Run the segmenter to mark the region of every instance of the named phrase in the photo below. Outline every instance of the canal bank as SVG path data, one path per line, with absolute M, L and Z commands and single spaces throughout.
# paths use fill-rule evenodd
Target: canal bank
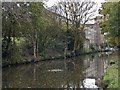
M 104 76 L 103 79 L 104 80 L 103 85 L 107 85 L 107 88 L 118 88 L 119 87 L 118 84 L 119 80 L 118 75 L 119 77 L 118 72 L 118 61 L 119 63 L 118 53 L 115 53 L 113 58 L 113 56 L 108 57 L 110 58 L 109 61 L 109 67 L 108 67 Z
M 64 55 L 60 54 L 57 56 L 52 56 L 46 57 L 39 59 L 34 59 L 34 58 L 22 60 L 23 61 L 12 63 L 4 63 L 2 64 L 2 68 L 13 66 L 16 66 L 26 64 L 30 64 L 37 63 L 41 61 L 45 61 L 54 60 L 64 59 L 65 57 Z M 72 53 L 68 53 L 66 56 L 66 59 L 67 59 L 75 57 L 82 55 L 86 55 L 98 53 L 113 52 L 109 50 L 104 50 L 102 51 L 97 51 L 85 52 L 81 52 L 83 53 L 77 52 L 76 54 Z

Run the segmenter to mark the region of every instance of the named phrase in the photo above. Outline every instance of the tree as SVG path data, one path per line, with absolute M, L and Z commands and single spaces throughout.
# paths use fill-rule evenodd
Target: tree
M 100 14 L 104 15 L 103 16 L 103 18 L 104 22 L 101 22 L 100 25 L 102 27 L 102 31 L 103 33 L 107 33 L 107 38 L 108 40 L 111 44 L 119 47 L 120 46 L 119 37 L 120 39 L 119 29 L 120 31 L 119 27 L 120 29 L 119 25 L 120 19 L 119 18 L 119 14 L 120 14 L 118 10 L 119 10 L 120 6 L 120 3 L 116 2 L 112 3 L 113 2 L 107 2 L 102 4 L 102 9 L 100 10 Z
M 15 39 L 20 37 L 21 33 L 19 32 L 21 32 L 19 28 L 21 27 L 19 20 L 19 15 L 21 14 L 17 12 L 19 12 L 19 7 L 18 9 L 17 3 L 11 3 L 5 2 L 7 3 L 3 3 L 2 6 L 2 39 L 3 37 L 2 44 L 2 56 L 3 58 L 9 56 L 7 57 L 12 56 L 10 52 L 14 51 L 13 47 L 15 48 L 16 46 Z
M 94 2 L 88 1 L 90 0 L 86 1 L 79 1 L 79 2 L 76 0 L 77 1 L 72 0 L 68 0 L 66 1 L 62 1 L 60 2 L 56 5 L 57 9 L 57 13 L 61 14 L 64 18 L 66 21 L 65 20 L 66 26 L 66 32 L 67 34 L 68 32 L 68 31 L 72 33 L 72 37 L 74 40 L 74 46 L 73 51 L 75 52 L 83 47 L 84 40 L 85 38 L 85 34 L 84 29 L 85 25 L 88 21 L 93 19 L 95 15 L 97 9 L 96 8 L 96 3 Z M 66 45 L 67 47 L 67 40 L 68 36 L 66 33 Z
M 12 57 L 16 57 L 16 54 L 24 58 L 25 57 L 29 58 L 26 56 L 34 57 L 35 60 L 42 56 L 42 55 L 48 47 L 49 48 L 55 48 L 56 45 L 60 43 L 62 43 L 62 41 L 61 41 L 64 34 L 61 29 L 61 19 L 60 15 L 57 14 L 49 11 L 45 8 L 42 2 L 37 3 L 35 2 L 14 2 L 10 2 L 8 3 L 4 2 L 2 8 L 3 11 L 2 16 L 3 14 L 2 21 L 3 21 L 2 25 L 3 25 L 2 35 L 3 41 L 2 39 L 3 44 L 2 53 L 4 58 L 10 59 L 11 55 Z M 16 52 L 18 52 L 21 51 L 21 54 L 17 54 Z M 19 44 L 18 46 L 18 42 L 22 44 Z M 13 59 L 12 59 L 13 61 L 15 60 Z

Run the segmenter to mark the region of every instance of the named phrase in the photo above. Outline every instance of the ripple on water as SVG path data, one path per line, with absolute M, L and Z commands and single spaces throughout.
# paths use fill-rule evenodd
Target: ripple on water
M 54 69 L 50 70 L 47 71 L 51 72 L 62 72 L 64 70 L 60 69 Z

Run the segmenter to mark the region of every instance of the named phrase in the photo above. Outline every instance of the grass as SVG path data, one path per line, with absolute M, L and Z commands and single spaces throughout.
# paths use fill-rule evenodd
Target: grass
M 109 66 L 105 74 L 104 79 L 106 81 L 108 81 L 108 88 L 118 88 L 118 62 L 116 57 L 113 58 L 109 61 L 112 62 L 113 62 L 114 60 L 115 64 L 109 65 Z

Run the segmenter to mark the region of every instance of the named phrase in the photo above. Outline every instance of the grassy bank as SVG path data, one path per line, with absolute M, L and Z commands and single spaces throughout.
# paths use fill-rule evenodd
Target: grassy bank
M 104 79 L 106 82 L 107 80 L 108 88 L 118 88 L 118 58 L 117 54 L 115 58 L 111 58 L 109 62 L 109 66 L 105 74 Z

